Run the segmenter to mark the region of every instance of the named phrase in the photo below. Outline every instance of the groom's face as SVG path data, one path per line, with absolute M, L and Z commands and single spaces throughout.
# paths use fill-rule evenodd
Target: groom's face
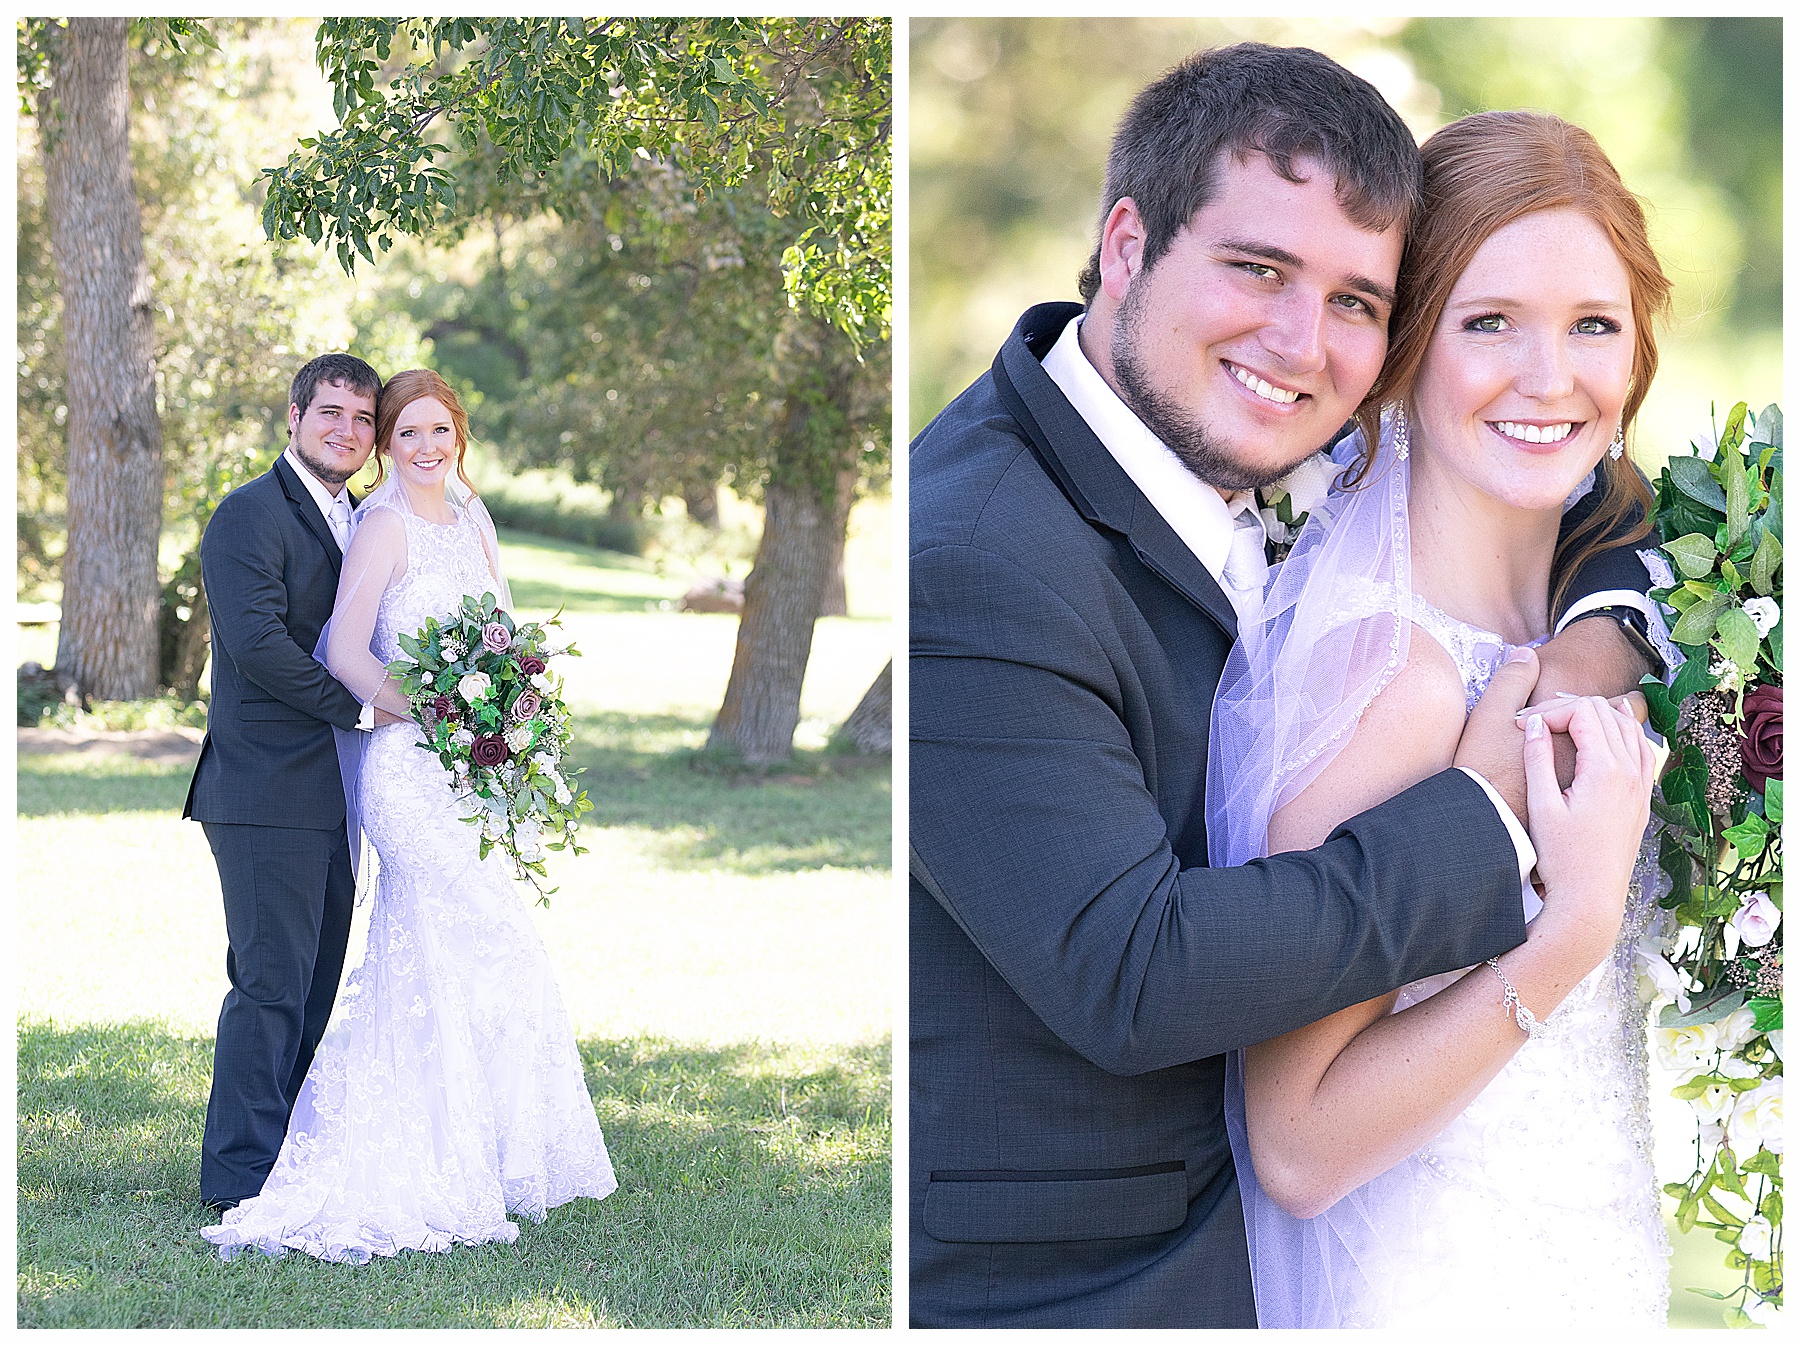
M 1354 223 L 1339 206 L 1333 174 L 1313 160 L 1294 161 L 1303 182 L 1288 182 L 1259 153 L 1240 160 L 1225 154 L 1219 165 L 1216 192 L 1150 267 L 1131 270 L 1129 243 L 1122 244 L 1119 281 L 1124 281 L 1111 334 L 1112 383 L 1126 403 L 1203 480 L 1228 491 L 1267 484 L 1317 449 L 1353 414 L 1381 369 L 1403 239 L 1398 228 L 1374 233 Z
M 363 467 L 372 452 L 375 434 L 375 398 L 339 383 L 319 383 L 305 412 L 290 403 L 289 427 L 291 447 L 314 475 L 331 486 L 341 485 Z

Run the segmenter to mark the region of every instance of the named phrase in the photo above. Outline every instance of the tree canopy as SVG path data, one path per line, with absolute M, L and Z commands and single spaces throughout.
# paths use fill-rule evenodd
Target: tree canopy
M 326 19 L 318 31 L 319 63 L 333 85 L 339 128 L 305 140 L 281 167 L 268 169 L 263 224 L 273 239 L 304 238 L 330 245 L 347 271 L 404 236 L 455 228 L 528 185 L 554 192 L 590 164 L 619 179 L 639 160 L 664 162 L 685 174 L 699 194 L 758 181 L 769 210 L 800 225 L 781 257 L 788 302 L 826 318 L 859 343 L 886 335 L 891 309 L 891 25 L 886 19 L 529 19 Z M 485 162 L 492 193 L 474 201 L 445 134 L 453 136 L 465 162 Z

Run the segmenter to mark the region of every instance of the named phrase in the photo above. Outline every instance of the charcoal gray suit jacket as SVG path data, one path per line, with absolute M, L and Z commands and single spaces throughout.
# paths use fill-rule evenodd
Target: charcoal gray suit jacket
M 1204 796 L 1210 705 L 1236 626 L 1225 595 L 1070 406 L 1039 363 L 1079 307 L 1053 303 L 1027 311 L 990 369 L 924 430 L 911 447 L 910 843 L 911 847 L 911 1318 L 919 1326 L 1255 1326 L 1242 1216 L 1222 1113 L 1224 1052 L 1278 1035 L 1428 974 L 1473 965 L 1524 938 L 1516 853 L 1492 804 L 1463 772 L 1446 771 L 1346 823 L 1321 847 L 1232 869 L 1207 869 Z M 1617 569 L 1577 579 L 1577 594 L 1616 585 Z

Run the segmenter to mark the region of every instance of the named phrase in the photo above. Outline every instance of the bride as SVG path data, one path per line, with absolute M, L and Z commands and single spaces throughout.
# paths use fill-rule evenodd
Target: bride
M 379 859 L 365 960 L 350 977 L 299 1094 L 278 1159 L 261 1192 L 200 1232 L 227 1258 L 247 1247 L 277 1256 L 291 1247 L 328 1261 L 365 1262 L 372 1256 L 516 1239 L 509 1211 L 534 1219 L 577 1197 L 604 1198 L 617 1187 L 570 1026 L 542 944 L 500 852 L 479 860 L 479 839 L 436 756 L 417 746 L 418 726 L 409 719 L 374 730 L 347 792 Z M 334 676 L 365 701 L 406 718 L 411 708 L 385 673 L 385 662 L 400 656 L 397 637 L 458 609 L 464 596 L 493 592 L 510 608 L 491 519 L 461 473 L 468 418 L 451 388 L 431 370 L 396 374 L 380 394 L 376 415 L 377 487 L 357 512 L 323 654 Z
M 1208 821 L 1215 866 L 1317 845 L 1343 820 L 1449 765 L 1466 711 L 1511 651 L 1549 633 L 1559 587 L 1582 560 L 1582 539 L 1555 551 L 1562 508 L 1591 488 L 1604 493 L 1593 538 L 1650 501 L 1622 447 L 1657 365 L 1650 320 L 1665 307 L 1669 286 L 1648 243 L 1641 209 L 1589 134 L 1550 116 L 1513 112 L 1469 116 L 1425 143 L 1425 216 L 1409 240 L 1399 279 L 1401 321 L 1358 433 L 1340 448 L 1344 485 L 1306 527 L 1228 666 L 1215 704 Z M 1643 1010 L 1636 998 L 1631 948 L 1655 909 L 1651 863 L 1638 861 L 1652 776 L 1651 750 L 1633 720 L 1591 701 L 1572 712 L 1581 761 L 1569 792 L 1556 790 L 1542 716 L 1525 726 L 1533 832 L 1580 842 L 1539 868 L 1550 902 L 1520 946 L 1488 964 L 1403 988 L 1242 1052 L 1227 1099 L 1261 1326 L 1665 1325 L 1668 1253 L 1649 1153 Z M 1419 846 L 1456 846 L 1455 836 L 1420 836 Z

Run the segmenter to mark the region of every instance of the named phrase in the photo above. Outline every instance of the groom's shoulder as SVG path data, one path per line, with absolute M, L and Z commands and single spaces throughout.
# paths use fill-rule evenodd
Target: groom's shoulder
M 271 467 L 267 472 L 234 488 L 221 498 L 214 508 L 206 528 L 207 536 L 212 537 L 229 533 L 234 534 L 248 530 L 259 531 L 278 526 L 281 515 L 279 507 L 286 498 L 286 493 L 278 477 L 276 468 Z
M 1044 545 L 1047 533 L 1082 524 L 1078 515 L 1036 454 L 1024 429 L 1001 397 L 993 371 L 988 370 L 953 401 L 914 439 L 909 456 L 910 530 L 913 553 L 937 546 L 974 545 L 1003 551 Z

